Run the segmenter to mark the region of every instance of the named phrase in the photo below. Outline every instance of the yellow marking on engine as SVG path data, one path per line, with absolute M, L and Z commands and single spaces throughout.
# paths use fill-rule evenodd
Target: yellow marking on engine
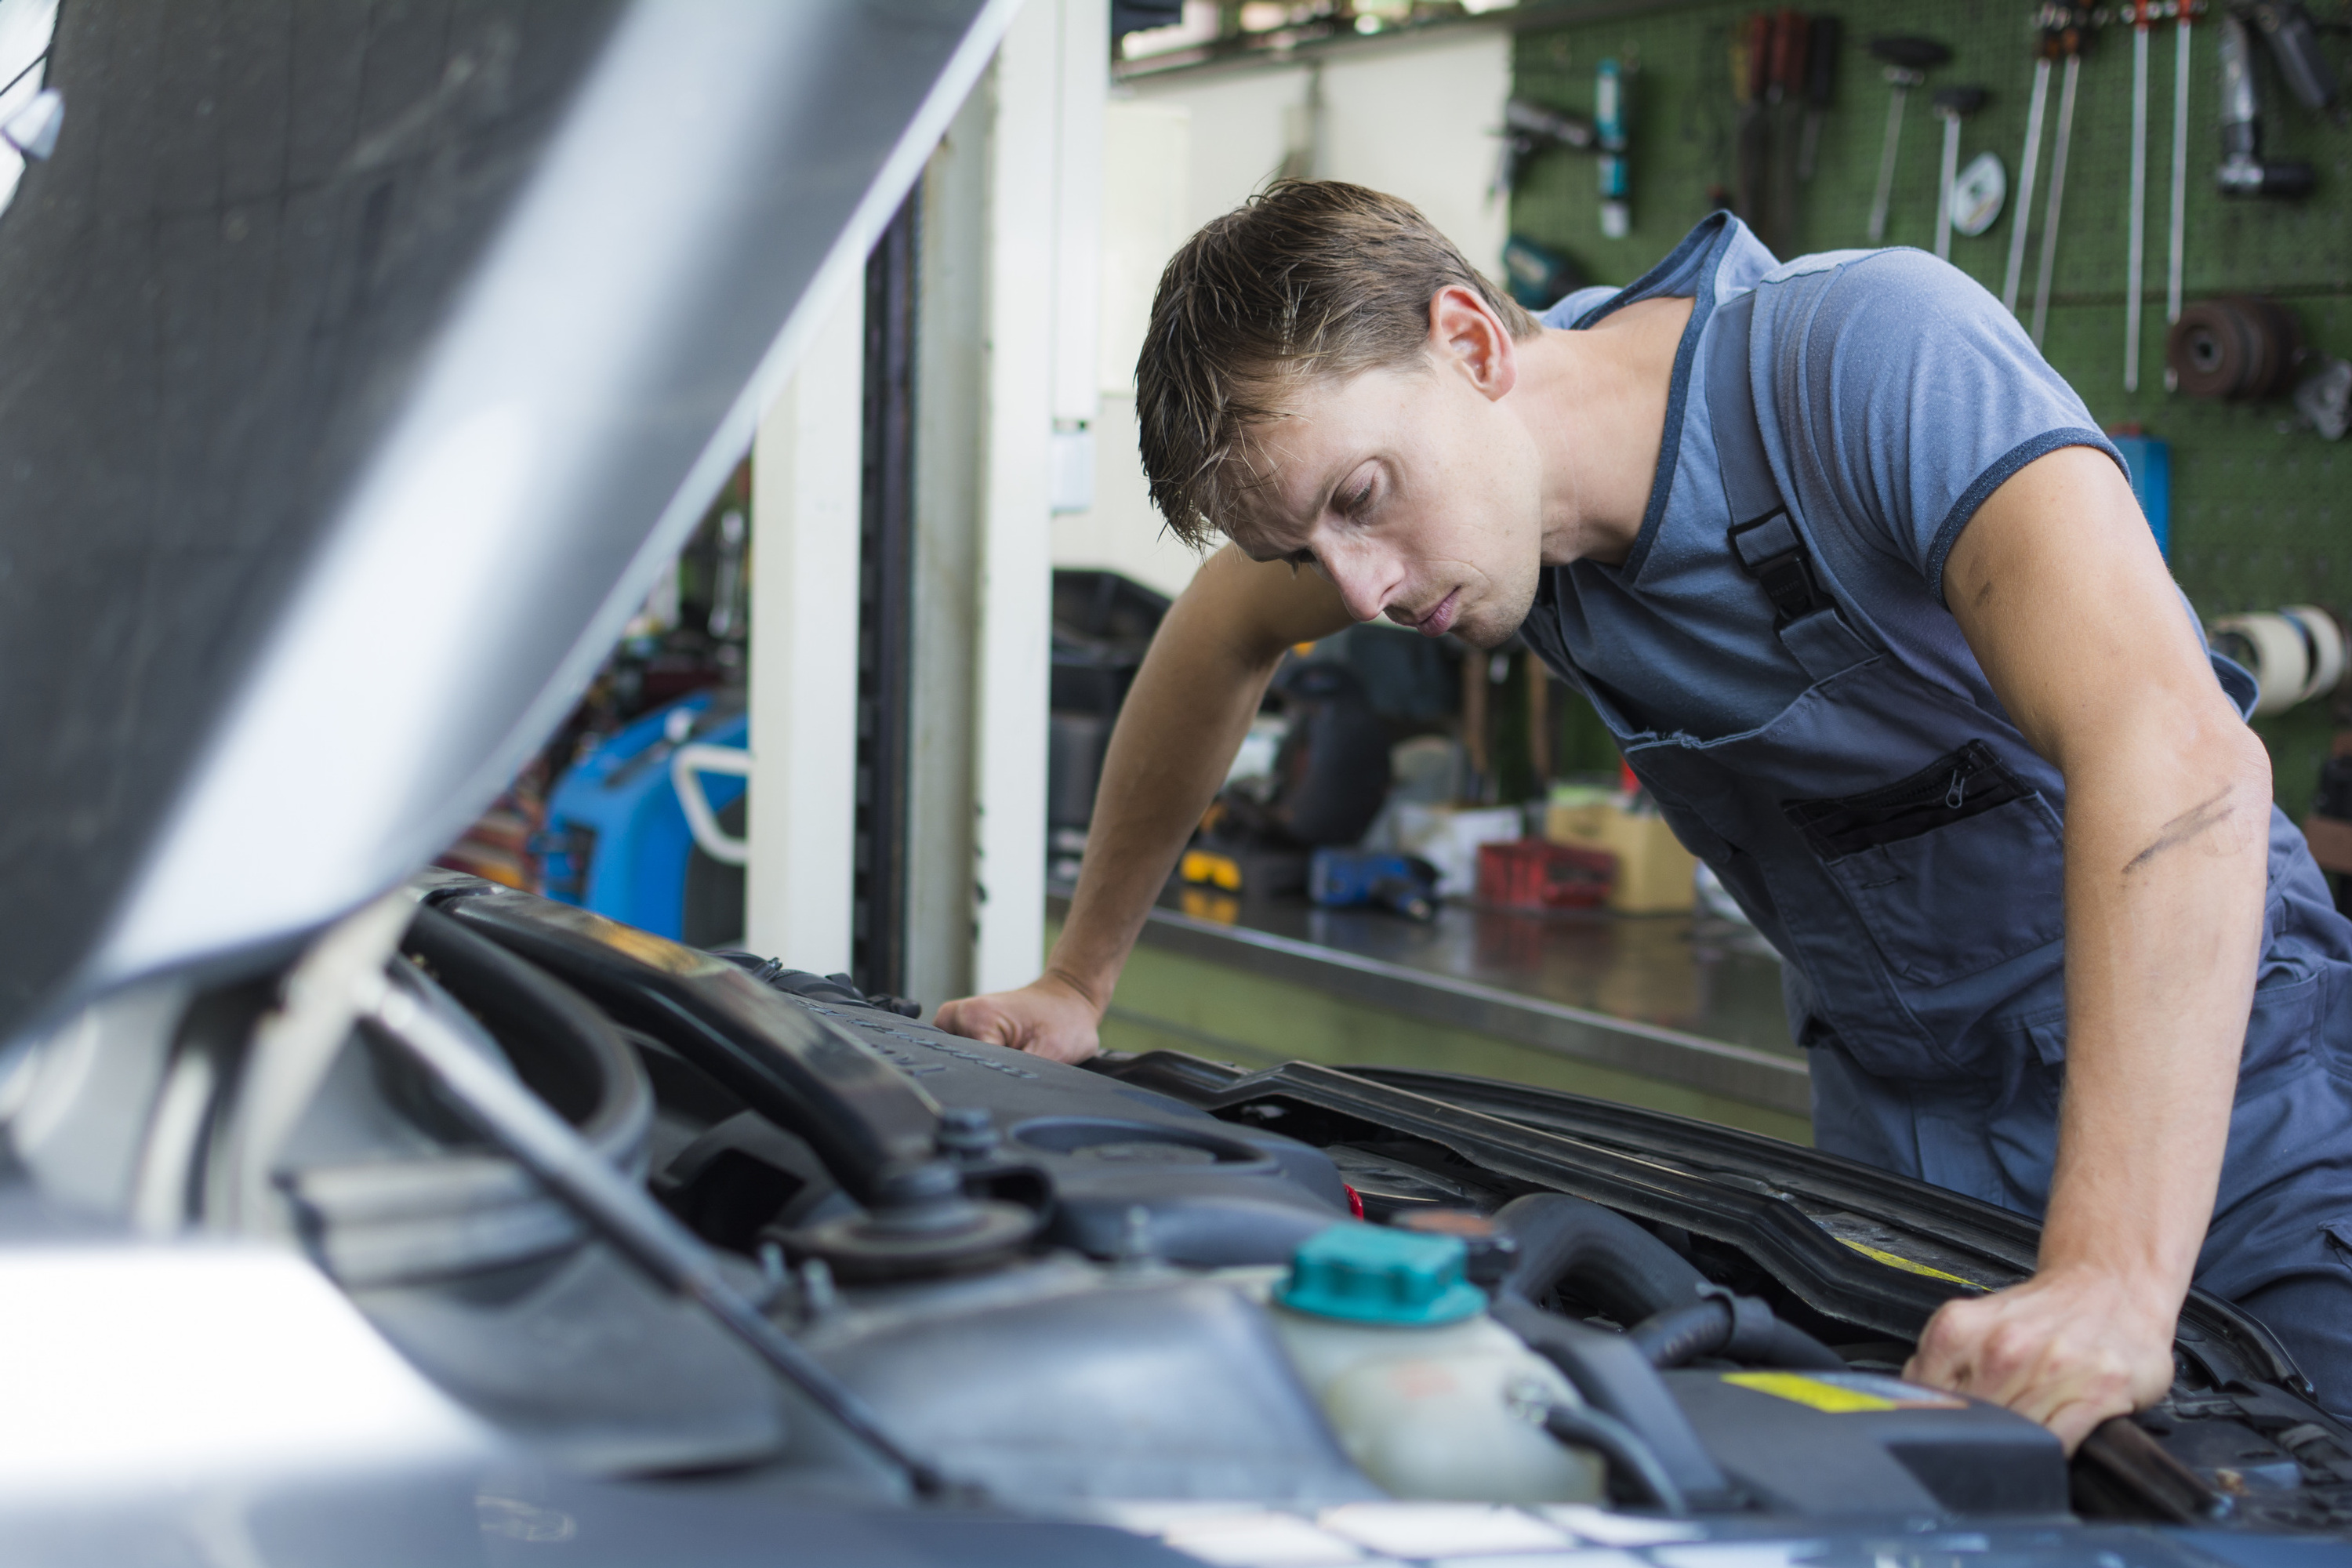
M 1889 1411 L 1900 1408 L 1897 1401 L 1792 1372 L 1747 1372 L 1723 1374 L 1722 1381 L 1825 1412 L 1835 1414 Z
M 1844 1245 L 1875 1261 L 1909 1273 L 1945 1280 L 1979 1290 L 1985 1288 L 1956 1275 L 1845 1237 L 1838 1237 Z
M 1870 1413 L 1904 1409 L 1959 1409 L 1967 1406 L 1965 1400 L 1943 1392 L 1876 1374 L 1853 1373 L 1805 1373 L 1788 1372 L 1740 1372 L 1722 1374 L 1722 1381 L 1830 1414 Z

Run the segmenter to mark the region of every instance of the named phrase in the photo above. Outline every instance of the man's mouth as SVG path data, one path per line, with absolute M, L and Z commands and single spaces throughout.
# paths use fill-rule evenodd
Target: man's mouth
M 1458 614 L 1460 592 L 1458 587 L 1452 591 L 1433 607 L 1420 616 L 1406 623 L 1427 637 L 1438 637 L 1449 630 Z

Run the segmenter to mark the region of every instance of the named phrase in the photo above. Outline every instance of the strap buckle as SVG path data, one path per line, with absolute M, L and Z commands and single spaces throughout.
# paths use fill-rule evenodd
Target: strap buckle
M 1818 609 L 1825 603 L 1810 569 L 1809 552 L 1782 507 L 1754 520 L 1735 525 L 1728 532 L 1728 543 L 1743 572 L 1761 584 L 1778 614 L 1776 630 Z

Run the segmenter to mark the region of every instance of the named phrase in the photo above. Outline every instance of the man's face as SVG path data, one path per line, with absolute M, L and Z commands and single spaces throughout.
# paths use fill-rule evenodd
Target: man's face
M 1350 614 L 1360 622 L 1381 615 L 1434 637 L 1448 631 L 1476 647 L 1495 647 L 1515 633 L 1530 606 L 1541 563 L 1542 531 L 1539 467 L 1535 447 L 1516 413 L 1482 390 L 1458 363 L 1434 354 L 1419 366 L 1366 371 L 1348 379 L 1310 381 L 1292 394 L 1288 416 L 1256 429 L 1248 458 L 1265 481 L 1243 491 L 1228 534 L 1253 560 L 1281 560 L 1318 571 L 1337 587 Z

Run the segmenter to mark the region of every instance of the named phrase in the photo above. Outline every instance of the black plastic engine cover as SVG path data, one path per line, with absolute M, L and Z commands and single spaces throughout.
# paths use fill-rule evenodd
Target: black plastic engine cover
M 2042 1426 L 1997 1405 L 1869 1374 L 1680 1370 L 1665 1373 L 1669 1387 L 1723 1468 L 1769 1510 L 1815 1515 L 2032 1515 L 2063 1513 L 2068 1504 L 2067 1462 L 2058 1439 Z
M 1055 1205 L 1045 1238 L 1104 1259 L 1123 1255 L 1137 1244 L 1163 1261 L 1200 1268 L 1282 1263 L 1306 1237 L 1350 1216 L 1346 1190 L 1332 1161 L 1323 1151 L 1283 1135 L 1219 1120 L 1165 1095 L 1034 1056 L 946 1033 L 883 1010 L 795 998 L 794 1003 L 854 1032 L 943 1106 L 984 1109 L 1002 1137 L 1001 1158 L 1043 1170 L 1053 1183 Z M 1145 1216 L 1141 1236 L 1130 1235 L 1130 1212 L 1140 1209 Z
M 444 873 L 419 879 L 438 910 L 578 990 L 618 1022 L 663 1044 L 785 1131 L 808 1142 L 853 1196 L 891 1162 L 924 1158 L 946 1111 L 983 1110 L 1001 1141 L 994 1152 L 966 1156 L 968 1186 L 1026 1171 L 1043 1173 L 1052 1188 L 1045 1240 L 1104 1258 L 1144 1254 L 1175 1264 L 1207 1267 L 1282 1263 L 1306 1237 L 1350 1215 L 1345 1187 L 1327 1153 L 1281 1134 L 1229 1123 L 1160 1092 L 923 1026 L 887 1010 L 774 991 L 728 962 L 552 900 Z

